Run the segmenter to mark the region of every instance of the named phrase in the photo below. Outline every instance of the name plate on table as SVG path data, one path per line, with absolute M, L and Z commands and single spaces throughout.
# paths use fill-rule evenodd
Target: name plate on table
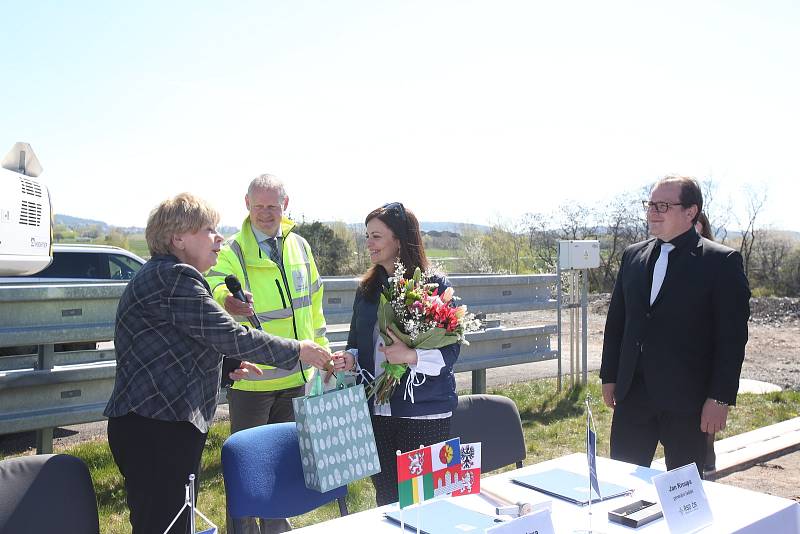
M 711 524 L 713 519 L 710 507 L 696 465 L 693 463 L 652 477 L 665 520 L 671 533 L 680 534 L 694 532 Z
M 554 530 L 550 510 L 543 510 L 530 514 L 524 515 L 490 528 L 486 529 L 485 534 L 554 534 Z

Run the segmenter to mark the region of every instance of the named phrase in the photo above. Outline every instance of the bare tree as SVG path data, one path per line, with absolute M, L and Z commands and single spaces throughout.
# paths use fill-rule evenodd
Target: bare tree
M 766 202 L 767 194 L 766 188 L 761 188 L 757 189 L 747 185 L 744 190 L 745 199 L 747 204 L 746 211 L 747 218 L 741 236 L 741 240 L 739 250 L 743 257 L 744 263 L 745 274 L 749 277 L 751 259 L 755 242 L 757 237 L 756 224 L 758 217 Z
M 552 229 L 550 221 L 552 221 L 553 217 L 542 213 L 526 213 L 523 218 L 523 225 L 526 229 L 528 241 L 528 245 L 534 260 L 535 267 L 536 271 L 551 272 L 556 269 L 557 256 L 558 252 L 558 237 L 556 232 Z
M 781 291 L 782 279 L 782 267 L 786 262 L 793 248 L 793 244 L 788 238 L 773 230 L 758 230 L 754 241 L 750 277 L 753 284 L 769 288 L 771 292 L 776 293 Z
M 728 237 L 728 228 L 731 218 L 731 212 L 730 199 L 724 202 L 718 199 L 718 184 L 710 175 L 707 179 L 700 181 L 700 184 L 703 196 L 703 210 L 707 216 L 716 241 L 724 244 Z
M 783 262 L 780 269 L 780 275 L 781 279 L 780 290 L 781 294 L 792 297 L 796 297 L 800 296 L 800 246 L 795 246 L 793 250 Z
M 636 193 L 623 193 L 611 200 L 599 213 L 600 238 L 601 250 L 599 270 L 590 272 L 592 279 L 592 286 L 600 290 L 607 291 L 612 288 L 616 278 L 624 249 L 632 243 L 642 240 L 647 234 L 642 232 L 641 195 Z
M 576 202 L 568 202 L 559 206 L 558 215 L 560 235 L 561 239 L 576 240 L 584 239 L 596 237 L 597 232 L 597 227 L 593 223 L 596 215 L 594 210 Z

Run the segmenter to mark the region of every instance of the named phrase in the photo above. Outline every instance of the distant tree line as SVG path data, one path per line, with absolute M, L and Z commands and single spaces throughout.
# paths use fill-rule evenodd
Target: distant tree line
M 646 218 L 640 201 L 649 197 L 649 186 L 638 190 L 622 193 L 601 205 L 589 206 L 575 202 L 566 202 L 547 212 L 530 212 L 517 219 L 497 220 L 487 232 L 465 225 L 458 231 L 423 231 L 424 244 L 433 262 L 446 255 L 448 272 L 481 273 L 551 273 L 556 271 L 558 240 L 598 239 L 600 246 L 600 266 L 589 273 L 590 290 L 598 292 L 611 292 L 618 271 L 622 254 L 626 247 L 648 237 Z M 731 210 L 731 202 L 718 199 L 716 183 L 709 179 L 701 182 L 704 195 L 704 210 L 710 221 L 716 240 L 741 252 L 753 295 L 800 296 L 800 238 L 796 235 L 762 226 L 759 222 L 768 196 L 765 190 L 747 186 L 738 200 L 745 210 Z M 310 242 L 320 273 L 325 276 L 355 276 L 364 273 L 370 265 L 363 228 L 340 222 L 329 223 L 301 221 L 294 230 Z M 56 242 L 86 242 L 116 245 L 144 255 L 146 248 L 141 234 L 129 234 L 123 229 L 91 225 L 74 228 L 56 224 L 54 232 Z M 740 211 L 744 214 L 740 221 L 734 214 Z
M 519 219 L 497 221 L 487 234 L 463 235 L 463 265 L 465 271 L 505 273 L 535 273 L 556 272 L 558 240 L 599 240 L 601 252 L 600 267 L 589 272 L 590 290 L 604 292 L 611 291 L 618 272 L 622 254 L 626 247 L 648 237 L 646 217 L 640 201 L 649 197 L 649 186 L 638 191 L 622 193 L 601 206 L 589 206 L 578 203 L 566 203 L 547 213 L 528 213 Z M 760 226 L 760 220 L 767 198 L 766 190 L 746 186 L 739 200 L 744 207 L 742 220 L 737 219 L 729 201 L 724 203 L 718 199 L 716 185 L 711 179 L 700 182 L 704 193 L 704 210 L 710 221 L 716 240 L 739 251 L 754 295 L 800 296 L 800 238 L 787 232 Z
M 54 242 L 59 243 L 77 243 L 100 244 L 116 246 L 121 248 L 130 249 L 128 234 L 122 229 L 114 227 L 105 227 L 101 225 L 94 224 L 71 227 L 64 224 L 56 224 L 53 228 L 53 234 Z

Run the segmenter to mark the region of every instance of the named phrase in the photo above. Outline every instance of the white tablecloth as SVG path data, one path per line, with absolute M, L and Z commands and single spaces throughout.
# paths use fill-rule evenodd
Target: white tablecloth
M 790 500 L 704 480 L 703 484 L 714 518 L 713 525 L 700 531 L 704 534 L 740 533 L 745 534 L 800 534 L 800 505 Z M 620 497 L 593 504 L 591 525 L 593 530 L 607 532 L 655 534 L 669 532 L 663 518 L 636 529 L 608 522 L 608 511 L 640 499 L 657 501 L 654 487 L 650 479 L 658 471 L 605 458 L 598 458 L 598 476 L 602 480 L 635 488 L 631 496 Z M 383 517 L 385 511 L 398 508 L 396 504 L 362 512 L 300 529 L 304 533 L 381 533 L 399 533 L 399 526 Z M 492 482 L 507 484 L 520 499 L 535 502 L 550 498 L 538 492 L 516 485 L 509 480 L 515 476 L 555 468 L 560 468 L 586 474 L 586 454 L 573 454 L 556 459 L 489 477 Z M 557 533 L 570 533 L 575 529 L 589 528 L 588 506 L 580 507 L 553 497 L 551 505 L 553 524 Z M 455 497 L 455 504 L 494 514 L 494 506 L 480 496 Z M 413 514 L 413 508 L 406 508 L 408 514 Z

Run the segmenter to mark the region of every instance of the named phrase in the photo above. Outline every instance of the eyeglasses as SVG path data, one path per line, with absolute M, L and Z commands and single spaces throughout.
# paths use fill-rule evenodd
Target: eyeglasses
M 643 209 L 647 212 L 652 211 L 654 208 L 656 212 L 661 213 L 666 213 L 671 206 L 682 206 L 682 203 L 656 202 L 649 201 L 643 200 L 642 203 Z
M 393 203 L 388 203 L 382 206 L 382 209 L 386 212 L 394 212 L 403 224 L 406 225 L 407 223 L 407 217 L 405 209 L 402 203 L 398 202 L 391 202 Z

